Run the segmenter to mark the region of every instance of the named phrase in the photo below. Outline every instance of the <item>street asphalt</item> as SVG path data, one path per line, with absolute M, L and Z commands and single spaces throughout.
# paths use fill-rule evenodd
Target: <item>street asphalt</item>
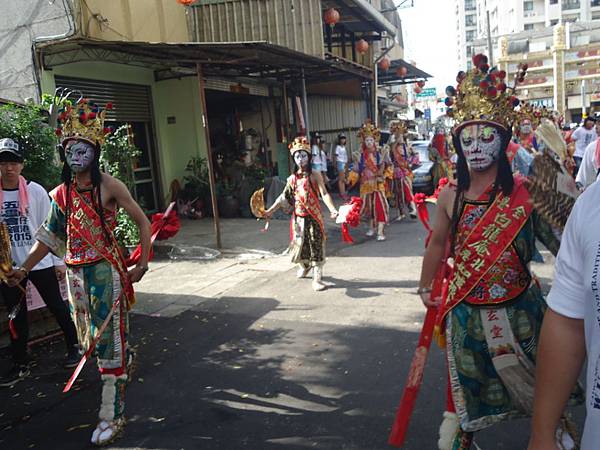
M 297 280 L 287 256 L 256 258 L 250 255 L 225 258 L 209 263 L 190 261 L 156 262 L 145 280 L 138 285 L 138 303 L 131 316 L 131 343 L 139 348 L 139 366 L 127 391 L 127 426 L 124 436 L 110 448 L 119 449 L 322 450 L 388 450 L 387 439 L 412 357 L 424 312 L 416 292 L 425 232 L 417 222 L 407 221 L 388 226 L 388 241 L 378 242 L 360 237 L 355 245 L 342 244 L 335 231 L 329 234 L 330 257 L 325 267 L 325 281 L 333 285 L 325 292 L 313 293 L 309 280 Z M 99 378 L 93 362 L 88 362 L 73 392 L 62 395 L 61 390 L 70 373 L 60 368 L 63 346 L 59 338 L 32 347 L 36 362 L 31 377 L 9 389 L 0 390 L 0 448 L 4 450 L 35 449 L 86 449 L 95 424 L 100 392 Z M 445 368 L 442 352 L 434 347 L 428 360 L 424 380 L 404 450 L 435 450 L 445 399 Z M 519 420 L 481 432 L 475 440 L 483 450 L 526 449 L 529 421 Z M 550 279 L 552 259 L 545 251 L 546 262 L 534 268 L 546 285 Z M 287 236 L 280 226 L 271 237 L 284 248 Z M 351 231 L 358 237 L 364 233 L 363 228 Z

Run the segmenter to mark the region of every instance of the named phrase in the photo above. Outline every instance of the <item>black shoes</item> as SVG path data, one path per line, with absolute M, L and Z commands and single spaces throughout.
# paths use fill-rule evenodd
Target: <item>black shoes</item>
M 73 368 L 77 366 L 81 358 L 81 356 L 78 349 L 76 348 L 72 348 L 68 353 L 63 363 L 63 368 L 68 369 Z
M 11 369 L 4 373 L 0 378 L 0 387 L 10 387 L 14 385 L 25 378 L 30 375 L 30 370 L 28 366 L 23 364 L 14 364 Z

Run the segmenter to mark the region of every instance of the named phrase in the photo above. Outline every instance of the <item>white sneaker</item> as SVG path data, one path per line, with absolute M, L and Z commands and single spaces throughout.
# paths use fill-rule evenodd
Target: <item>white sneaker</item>
M 378 235 L 376 239 L 378 241 L 384 241 L 386 240 L 386 236 L 384 235 Z
M 370 229 L 366 232 L 366 236 L 369 237 L 371 237 L 375 235 L 375 231 L 374 229 Z

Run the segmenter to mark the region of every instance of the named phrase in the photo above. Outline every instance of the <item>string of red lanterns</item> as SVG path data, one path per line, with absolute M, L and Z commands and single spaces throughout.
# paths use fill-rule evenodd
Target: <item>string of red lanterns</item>
M 324 22 L 328 25 L 333 29 L 340 19 L 340 13 L 334 8 L 329 8 L 324 14 Z

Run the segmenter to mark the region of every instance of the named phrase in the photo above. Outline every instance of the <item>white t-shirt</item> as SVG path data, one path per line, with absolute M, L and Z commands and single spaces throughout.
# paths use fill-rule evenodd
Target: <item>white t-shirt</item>
M 336 160 L 341 163 L 347 163 L 348 161 L 348 157 L 346 147 L 341 145 L 337 145 L 335 150 Z
M 575 142 L 576 148 L 574 154 L 575 157 L 583 157 L 587 146 L 598 137 L 594 126 L 589 130 L 582 126 L 574 131 L 571 137 Z
M 581 184 L 585 189 L 599 178 L 599 170 L 600 168 L 596 159 L 596 147 L 599 140 L 594 140 L 586 147 L 579 171 L 577 172 L 576 182 Z
M 17 267 L 22 265 L 29 254 L 29 251 L 36 241 L 35 234 L 39 227 L 43 224 L 47 217 L 50 209 L 50 200 L 48 194 L 43 187 L 34 182 L 28 182 L 27 186 L 29 203 L 27 217 L 22 216 L 19 210 L 19 200 L 18 189 L 12 190 L 3 190 L 3 200 L 0 212 L 0 220 L 7 224 L 9 233 L 11 238 L 11 256 Z M 46 269 L 55 265 L 55 258 L 49 254 L 40 261 L 32 270 Z
M 555 279 L 547 300 L 549 306 L 556 312 L 566 317 L 584 320 L 586 348 L 587 349 L 586 400 L 587 415 L 581 450 L 596 450 L 600 448 L 600 226 L 594 226 L 600 223 L 600 183 L 594 183 L 577 200 L 563 234 L 555 266 Z
M 321 152 L 318 146 L 317 145 L 313 145 L 311 149 L 312 159 L 312 169 L 316 171 L 322 171 L 322 166 L 323 162 L 322 161 Z

